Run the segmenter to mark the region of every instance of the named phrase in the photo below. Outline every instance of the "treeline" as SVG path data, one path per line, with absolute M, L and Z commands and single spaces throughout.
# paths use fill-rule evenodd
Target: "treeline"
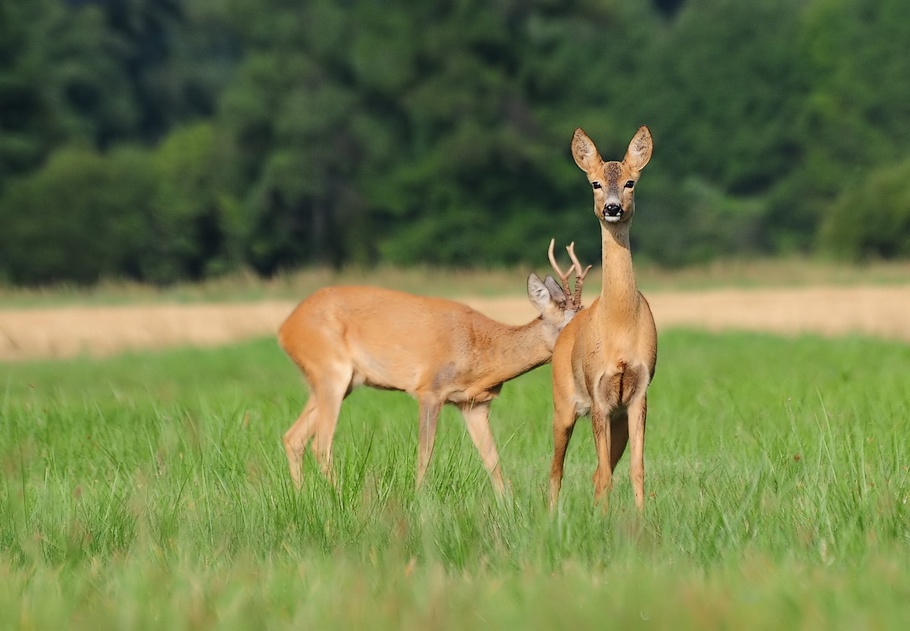
M 540 261 L 549 236 L 576 241 L 583 259 L 599 259 L 586 182 L 570 158 L 569 142 L 575 126 L 584 126 L 608 157 L 619 157 L 639 124 L 650 125 L 656 151 L 638 194 L 635 257 L 677 266 L 718 256 L 818 251 L 849 259 L 910 256 L 910 6 L 906 0 L 666 0 L 649 2 L 590 0 L 411 0 L 12 0 L 0 4 L 0 280 L 19 285 L 123 277 L 162 283 L 249 268 L 264 274 L 309 264 L 486 266 Z

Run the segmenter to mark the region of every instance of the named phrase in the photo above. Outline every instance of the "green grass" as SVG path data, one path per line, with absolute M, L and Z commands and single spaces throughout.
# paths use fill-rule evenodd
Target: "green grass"
M 582 420 L 570 446 L 561 509 L 551 517 L 545 501 L 551 446 L 549 368 L 540 369 L 507 385 L 493 408 L 493 427 L 514 496 L 498 503 L 458 416 L 449 409 L 443 416 L 425 490 L 415 495 L 416 402 L 398 393 L 359 390 L 347 400 L 334 445 L 340 488 L 328 486 L 307 458 L 304 489 L 297 493 L 289 482 L 280 437 L 301 409 L 306 396 L 295 370 L 270 339 L 216 350 L 176 350 L 107 359 L 0 365 L 0 628 L 330 628 L 410 629 L 651 627 L 681 629 L 725 628 L 904 629 L 910 621 L 910 399 L 907 393 L 910 346 L 881 341 L 670 332 L 662 336 L 657 378 L 652 386 L 646 459 L 648 500 L 644 517 L 636 517 L 624 458 L 607 514 L 593 507 L 590 477 L 595 461 L 588 421 Z

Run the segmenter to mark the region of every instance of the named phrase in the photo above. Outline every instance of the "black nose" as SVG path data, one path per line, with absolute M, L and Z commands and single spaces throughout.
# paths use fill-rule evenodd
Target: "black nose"
M 605 206 L 604 210 L 604 214 L 610 216 L 614 217 L 620 215 L 622 211 L 622 207 L 618 204 L 612 203 Z

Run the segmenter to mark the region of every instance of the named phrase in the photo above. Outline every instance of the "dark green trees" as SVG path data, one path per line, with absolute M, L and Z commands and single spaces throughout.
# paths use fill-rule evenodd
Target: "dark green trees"
M 418 2 L 414 1 L 164 0 L 33 0 L 0 6 L 0 278 L 23 284 L 123 276 L 158 282 L 197 278 L 245 266 L 265 274 L 301 265 L 394 264 L 495 265 L 537 260 L 549 237 L 577 241 L 580 257 L 597 259 L 597 239 L 587 239 L 586 191 L 567 152 L 573 129 L 582 125 L 603 147 L 619 146 L 639 124 L 647 123 L 655 136 L 654 174 L 639 195 L 642 220 L 635 232 L 636 257 L 674 265 L 727 256 L 822 249 L 841 257 L 903 257 L 904 198 L 898 189 L 910 142 L 910 83 L 904 80 L 910 44 L 910 5 L 900 0 L 818 0 L 623 2 L 530 0 Z M 859 203 L 868 222 L 846 210 Z

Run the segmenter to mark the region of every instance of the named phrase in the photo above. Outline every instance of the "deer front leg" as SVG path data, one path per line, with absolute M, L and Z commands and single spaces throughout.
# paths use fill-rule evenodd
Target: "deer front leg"
M 554 391 L 554 416 L 553 423 L 554 453 L 550 473 L 550 508 L 551 512 L 556 509 L 564 471 L 564 463 L 568 445 L 572 436 L 577 418 L 573 407 L 559 402 Z
M 645 476 L 644 463 L 644 449 L 647 408 L 647 395 L 643 395 L 631 403 L 628 410 L 628 425 L 629 441 L 631 445 L 630 462 L 630 476 L 637 508 L 640 513 L 644 510 L 644 480 Z
M 612 468 L 610 462 L 612 436 L 611 435 L 611 424 L 608 419 L 608 415 L 603 406 L 595 403 L 592 409 L 591 419 L 598 464 L 592 478 L 594 486 L 594 497 L 595 503 L 600 503 L 603 499 L 603 508 L 606 509 L 607 504 L 604 492 L 608 496 L 612 488 Z
M 434 447 L 437 425 L 442 403 L 428 398 L 419 398 L 419 405 L 418 456 L 417 466 L 416 489 L 420 490 Z
M 465 421 L 467 429 L 472 440 L 479 453 L 485 467 L 490 476 L 494 489 L 498 495 L 503 496 L 506 491 L 506 485 L 501 473 L 499 457 L 489 423 L 490 402 L 484 402 L 475 404 L 464 404 L 459 406 Z

